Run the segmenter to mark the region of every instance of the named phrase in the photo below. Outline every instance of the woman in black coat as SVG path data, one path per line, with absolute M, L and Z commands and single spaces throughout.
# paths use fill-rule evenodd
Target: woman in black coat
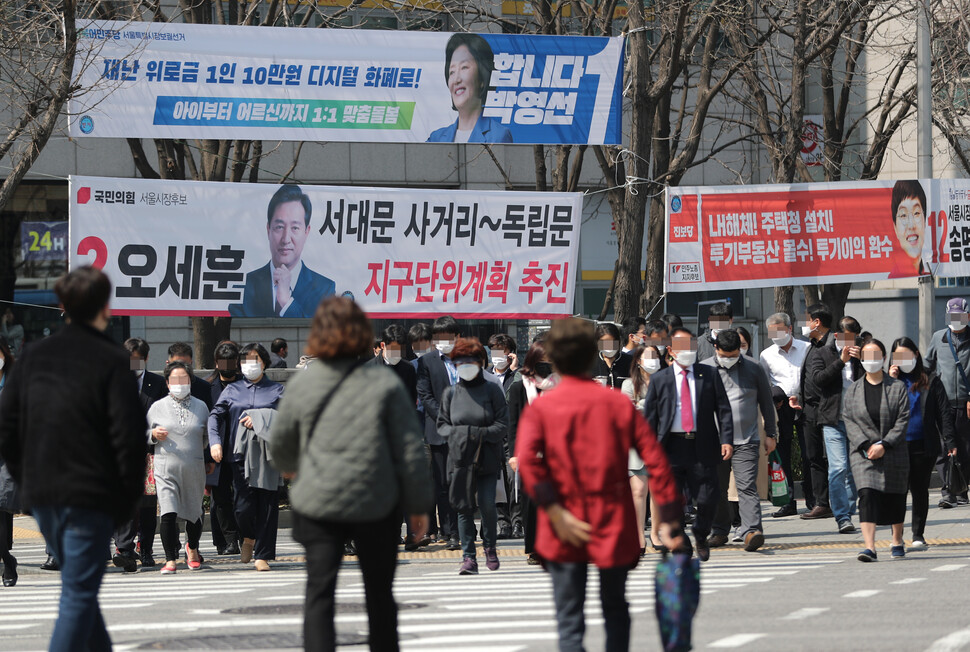
M 19 490 L 5 463 L 0 458 L 0 559 L 3 563 L 2 583 L 6 587 L 13 587 L 17 582 L 18 577 L 17 568 L 17 559 L 10 553 L 13 543 L 13 514 L 19 510 Z M 14 363 L 14 358 L 6 340 L 0 336 L 0 394 Z
M 891 364 L 889 374 L 905 382 L 910 403 L 910 418 L 906 436 L 910 459 L 909 490 L 912 497 L 912 519 L 913 549 L 921 549 L 926 547 L 924 532 L 928 513 L 929 485 L 935 463 L 941 452 L 941 445 L 953 456 L 956 452 L 955 429 L 947 395 L 942 382 L 937 376 L 931 376 L 926 373 L 921 355 L 916 344 L 909 337 L 902 337 L 893 342 Z

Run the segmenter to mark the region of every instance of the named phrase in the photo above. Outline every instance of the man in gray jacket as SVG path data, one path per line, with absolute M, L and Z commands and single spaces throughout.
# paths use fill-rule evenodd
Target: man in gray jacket
M 937 374 L 943 382 L 953 413 L 959 459 L 965 469 L 970 461 L 970 383 L 967 378 L 970 373 L 970 331 L 968 327 L 968 303 L 962 297 L 948 300 L 946 312 L 948 327 L 934 333 L 925 360 L 928 372 Z M 944 485 L 939 508 L 949 508 L 968 503 L 968 496 L 966 492 L 961 495 L 952 495 Z M 947 453 L 944 449 L 937 462 L 937 469 L 945 484 L 944 471 Z
M 715 343 L 715 355 L 701 362 L 717 368 L 731 405 L 734 425 L 734 453 L 729 461 L 722 461 L 719 465 L 720 496 L 709 544 L 713 548 L 727 543 L 732 516 L 727 497 L 730 474 L 733 469 L 737 489 L 741 524 L 738 534 L 743 538 L 746 551 L 755 551 L 764 544 L 760 499 L 757 489 L 760 439 L 758 415 L 760 411 L 765 427 L 765 451 L 770 454 L 776 448 L 776 415 L 769 381 L 766 373 L 757 363 L 740 355 L 740 337 L 735 330 L 723 330 L 718 333 Z

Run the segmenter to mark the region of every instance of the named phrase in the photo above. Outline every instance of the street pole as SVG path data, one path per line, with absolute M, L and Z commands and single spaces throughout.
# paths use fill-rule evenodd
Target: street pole
M 930 0 L 919 0 L 917 8 L 917 146 L 918 176 L 922 181 L 933 178 L 932 145 L 932 118 L 931 67 L 929 4 Z M 919 307 L 919 346 L 924 356 L 928 350 L 934 330 L 934 310 L 935 288 L 934 276 L 930 275 L 919 277 L 918 285 Z

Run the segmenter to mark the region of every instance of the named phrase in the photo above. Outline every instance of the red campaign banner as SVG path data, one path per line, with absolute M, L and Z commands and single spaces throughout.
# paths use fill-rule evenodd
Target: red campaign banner
M 667 242 L 665 284 L 667 292 L 763 287 L 809 283 L 849 282 L 914 277 L 934 271 L 941 274 L 940 244 L 945 237 L 927 200 L 935 181 L 906 181 L 799 184 L 784 186 L 688 187 L 667 189 Z

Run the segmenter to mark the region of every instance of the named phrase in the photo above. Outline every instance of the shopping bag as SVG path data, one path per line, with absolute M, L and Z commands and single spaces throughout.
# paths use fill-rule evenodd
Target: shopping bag
M 968 485 L 965 474 L 963 472 L 962 467 L 956 455 L 950 455 L 947 459 L 945 467 L 945 477 L 946 491 L 952 496 L 957 496 L 968 491 Z
M 789 492 L 789 486 L 786 475 L 783 469 L 780 456 L 776 450 L 769 455 L 770 473 L 770 496 L 772 504 L 779 507 L 787 505 L 791 502 L 791 496 Z
M 655 581 L 655 611 L 657 616 L 663 649 L 667 652 L 683 652 L 692 649 L 691 642 L 692 621 L 699 605 L 700 593 L 700 561 L 689 553 L 665 553 L 656 568 Z

